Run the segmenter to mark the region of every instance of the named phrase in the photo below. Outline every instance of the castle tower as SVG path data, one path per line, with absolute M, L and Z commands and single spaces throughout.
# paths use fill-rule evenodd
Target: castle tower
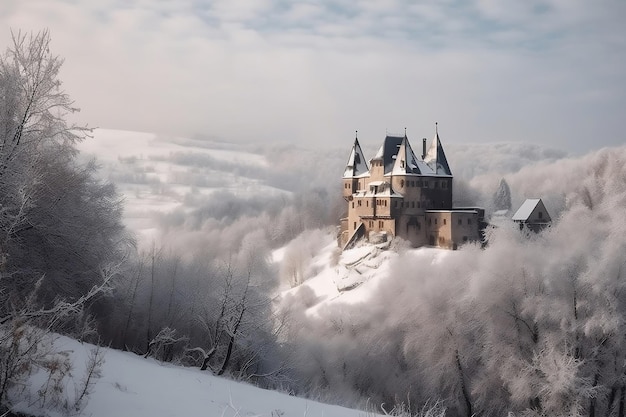
M 357 138 L 356 136 L 343 176 L 343 197 L 347 199 L 359 190 L 358 181 L 359 177 L 365 176 L 369 174 L 369 168 Z
M 432 142 L 430 147 L 426 153 L 424 160 L 432 169 L 436 175 L 452 175 L 442 144 L 438 134 L 438 128 L 436 122 L 436 129 L 435 136 Z

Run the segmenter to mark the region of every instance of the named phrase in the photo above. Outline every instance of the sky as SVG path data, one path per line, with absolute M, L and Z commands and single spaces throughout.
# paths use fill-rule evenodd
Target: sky
M 530 142 L 564 150 L 575 155 L 594 149 L 626 143 L 622 127 L 626 98 L 626 28 L 626 2 L 620 0 L 585 1 L 581 0 L 455 0 L 431 1 L 387 0 L 331 0 L 309 1 L 269 0 L 134 0 L 2 0 L 0 15 L 0 47 L 10 46 L 11 30 L 38 31 L 47 28 L 51 31 L 53 53 L 66 58 L 61 77 L 64 87 L 82 110 L 78 121 L 89 126 L 258 143 L 283 142 L 312 147 L 351 144 L 356 129 L 361 142 L 378 144 L 386 133 L 406 133 L 414 141 L 433 136 L 437 121 L 443 143 Z

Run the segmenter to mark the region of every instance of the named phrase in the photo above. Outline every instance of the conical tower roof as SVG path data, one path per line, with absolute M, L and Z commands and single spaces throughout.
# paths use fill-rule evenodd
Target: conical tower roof
M 437 124 L 436 125 L 436 131 L 435 136 L 425 156 L 424 160 L 432 169 L 436 175 L 452 175 L 440 138 L 439 139 Z
M 420 160 L 416 157 L 406 136 L 405 136 L 399 147 L 395 160 L 392 173 L 394 175 L 416 174 L 419 175 L 433 175 L 434 173 L 430 166 L 428 166 L 425 162 Z
M 354 144 L 351 151 L 344 173 L 343 178 L 352 178 L 360 176 L 370 171 L 357 138 L 355 138 Z

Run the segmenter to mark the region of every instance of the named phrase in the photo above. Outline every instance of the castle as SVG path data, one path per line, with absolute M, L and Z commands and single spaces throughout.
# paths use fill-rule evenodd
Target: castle
M 479 240 L 484 219 L 484 210 L 480 208 L 452 208 L 453 178 L 436 126 L 434 138 L 428 149 L 424 138 L 421 158 L 416 157 L 405 132 L 404 136 L 386 136 L 382 145 L 368 166 L 357 137 L 354 142 L 343 177 L 343 196 L 347 203 L 347 217 L 342 218 L 338 240 L 341 248 L 347 248 L 359 239 L 365 238 L 372 242 L 382 242 L 398 236 L 408 241 L 415 247 L 427 245 L 450 249 L 454 249 L 466 242 Z

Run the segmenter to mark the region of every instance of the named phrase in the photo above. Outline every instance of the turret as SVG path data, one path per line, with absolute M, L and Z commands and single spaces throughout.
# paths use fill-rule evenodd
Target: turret
M 370 171 L 359 143 L 358 136 L 355 139 L 343 176 L 343 195 L 346 200 L 354 194 L 358 189 L 358 181 L 360 177 L 364 176 Z
M 436 122 L 436 130 L 435 137 L 432 142 L 430 147 L 425 156 L 424 161 L 432 168 L 436 175 L 447 175 L 452 176 L 451 170 L 450 170 L 445 153 L 438 134 L 438 127 Z

